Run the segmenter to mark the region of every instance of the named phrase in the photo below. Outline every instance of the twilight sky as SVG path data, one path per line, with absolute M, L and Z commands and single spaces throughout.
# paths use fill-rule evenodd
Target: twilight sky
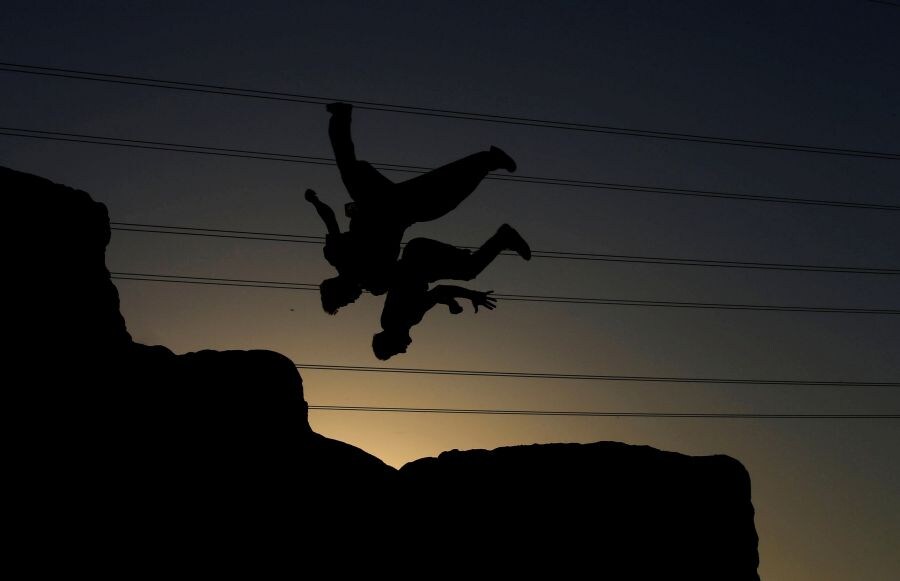
M 633 0 L 582 2 L 456 2 L 256 2 L 224 9 L 219 3 L 5 2 L 0 27 L 0 61 L 339 98 L 664 131 L 900 153 L 900 7 L 863 0 L 728 2 Z M 357 445 L 395 466 L 445 450 L 539 442 L 615 440 L 686 453 L 732 455 L 750 470 L 764 580 L 894 579 L 900 576 L 900 420 L 582 418 L 433 415 L 312 411 L 311 424 L 319 432 Z M 454 316 L 435 310 L 414 330 L 411 350 L 386 364 L 400 367 L 685 377 L 900 382 L 900 316 L 890 315 L 679 309 L 500 301 L 497 311 Z M 486 180 L 456 213 L 408 232 L 463 245 L 481 244 L 503 221 L 513 224 L 537 250 L 900 269 L 900 212 L 686 197 Z M 900 205 L 900 162 L 892 160 L 731 147 L 360 110 L 353 114 L 358 155 L 368 161 L 434 167 L 495 143 L 515 157 L 523 175 L 780 196 Z M 322 236 L 323 227 L 301 194 L 310 186 L 338 210 L 347 199 L 335 167 L 57 142 L 0 135 L 0 164 L 86 190 L 109 207 L 112 221 Z M 845 414 L 900 414 L 898 388 L 640 383 L 355 373 L 302 370 L 308 402 L 334 405 L 657 412 Z M 325 107 L 0 72 L 0 126 L 330 158 Z M 369 350 L 382 300 L 368 296 L 331 318 L 320 309 L 317 292 L 118 281 L 124 315 L 134 339 L 179 351 L 270 348 L 304 364 L 381 365 Z M 499 293 L 696 302 L 899 309 L 900 276 L 755 270 L 502 257 L 470 286 Z M 311 283 L 332 275 L 318 245 L 114 231 L 106 260 L 111 271 Z

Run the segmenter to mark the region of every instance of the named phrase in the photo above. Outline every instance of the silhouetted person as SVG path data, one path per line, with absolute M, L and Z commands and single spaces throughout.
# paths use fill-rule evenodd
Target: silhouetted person
M 327 226 L 325 257 L 338 271 L 338 276 L 321 282 L 320 289 L 323 309 L 333 315 L 339 308 L 355 301 L 364 289 L 377 295 L 387 292 L 400 250 L 400 244 L 405 230 L 414 223 L 434 220 L 450 212 L 472 193 L 488 172 L 502 168 L 512 172 L 517 168 L 514 160 L 500 149 L 492 146 L 490 150 L 476 153 L 403 182 L 395 183 L 383 175 L 369 163 L 357 159 L 350 131 L 352 106 L 348 104 L 334 103 L 326 107 L 332 115 L 329 124 L 329 135 L 342 180 L 353 202 L 346 205 L 346 213 L 350 220 L 349 230 L 341 233 L 333 210 L 318 198 L 315 192 L 307 190 L 306 199 L 312 203 Z
M 510 226 L 504 223 L 496 233 L 474 252 L 430 239 L 416 238 L 408 243 L 398 264 L 393 282 L 386 296 L 381 318 L 382 331 L 373 336 L 373 352 L 379 359 L 386 360 L 396 354 L 405 352 L 412 341 L 409 334 L 411 328 L 420 322 L 428 311 L 438 304 L 447 305 L 451 314 L 460 314 L 463 310 L 457 299 L 470 300 L 477 314 L 479 306 L 492 310 L 496 305 L 490 291 L 483 292 L 450 285 L 437 285 L 429 290 L 429 283 L 444 279 L 469 280 L 474 278 L 504 250 L 513 250 L 526 260 L 531 260 L 531 251 L 526 241 Z

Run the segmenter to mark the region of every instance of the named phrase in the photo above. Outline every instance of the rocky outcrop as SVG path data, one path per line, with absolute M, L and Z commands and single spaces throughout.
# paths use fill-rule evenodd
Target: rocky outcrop
M 301 490 L 328 489 L 337 483 L 361 479 L 378 481 L 394 475 L 395 470 L 357 448 L 322 437 L 310 430 L 301 376 L 287 357 L 271 351 L 204 351 L 176 355 L 165 347 L 135 344 L 120 313 L 118 295 L 105 264 L 105 250 L 111 236 L 107 208 L 82 191 L 7 168 L 0 168 L 0 190 L 15 202 L 11 214 L 27 227 L 18 235 L 27 288 L 17 309 L 17 327 L 24 349 L 16 361 L 20 377 L 16 409 L 25 443 L 41 452 L 23 459 L 46 473 L 32 482 L 32 488 L 66 480 L 74 494 L 108 504 L 120 496 L 142 496 L 156 506 L 214 505 L 225 497 L 231 505 L 237 490 L 271 499 L 273 488 Z M 92 475 L 85 479 L 71 479 L 71 474 Z
M 471 550 L 488 552 L 498 574 L 510 568 L 524 574 L 540 572 L 562 578 L 617 572 L 617 578 L 755 579 L 758 556 L 748 473 L 738 461 L 726 456 L 693 457 L 610 441 L 587 444 L 548 444 L 441 453 L 440 457 L 417 460 L 401 468 L 401 487 L 411 496 L 431 496 L 428 513 L 411 513 L 411 528 L 422 530 L 439 524 L 444 531 L 466 531 L 460 536 Z
M 366 569 L 372 562 L 357 557 L 378 554 L 414 566 L 417 576 L 444 574 L 543 575 L 623 578 L 756 579 L 757 549 L 749 476 L 739 462 L 725 456 L 693 457 L 619 443 L 551 444 L 445 453 L 408 464 L 398 471 L 359 449 L 311 431 L 301 378 L 290 359 L 270 351 L 203 351 L 178 355 L 163 347 L 136 344 L 129 335 L 104 258 L 110 236 L 108 211 L 86 193 L 31 175 L 0 167 L 0 189 L 10 200 L 23 276 L 14 302 L 13 331 L 21 339 L 12 359 L 16 381 L 8 389 L 14 437 L 10 462 L 14 504 L 26 513 L 24 529 L 43 536 L 49 525 L 78 559 L 88 558 L 98 545 L 130 562 L 164 561 L 173 556 L 171 544 L 216 540 L 228 546 L 259 536 L 301 530 L 308 536 L 292 550 L 311 556 L 340 555 L 342 571 Z M 160 533 L 171 542 L 164 551 L 157 545 Z M 297 570 L 310 569 L 309 562 L 299 561 Z

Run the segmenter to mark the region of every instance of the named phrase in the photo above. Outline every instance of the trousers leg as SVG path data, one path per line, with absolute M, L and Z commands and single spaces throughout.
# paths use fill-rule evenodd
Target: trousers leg
M 469 281 L 475 278 L 507 247 L 501 235 L 497 233 L 487 240 L 479 249 L 474 252 L 431 239 L 417 238 L 410 241 L 404 250 L 400 265 L 402 274 L 408 278 L 431 283 L 445 279 Z
M 352 176 L 357 159 L 354 146 L 351 135 L 351 119 L 349 115 L 332 115 L 329 121 L 328 133 L 339 171 L 346 184 L 348 176 Z
M 410 223 L 431 221 L 441 217 L 452 211 L 475 190 L 490 170 L 497 169 L 495 158 L 487 150 L 466 157 L 406 181 L 394 185 L 395 202 Z
M 339 171 L 343 182 L 350 196 L 354 201 L 364 203 L 370 201 L 376 196 L 385 192 L 393 183 L 370 164 L 357 159 L 351 135 L 351 117 L 347 115 L 332 115 L 329 124 L 328 133 Z
M 460 273 L 466 277 L 459 280 L 471 280 L 478 276 L 502 251 L 506 249 L 506 244 L 499 233 L 494 233 L 480 248 L 470 255 L 469 255 L 460 269 Z

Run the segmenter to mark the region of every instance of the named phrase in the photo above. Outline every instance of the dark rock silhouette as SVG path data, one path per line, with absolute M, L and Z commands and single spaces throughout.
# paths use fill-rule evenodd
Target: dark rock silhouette
M 441 499 L 430 503 L 428 513 L 411 513 L 411 528 L 427 529 L 437 522 L 449 530 L 466 530 L 466 545 L 487 553 L 499 574 L 507 563 L 526 558 L 517 568 L 523 572 L 544 572 L 562 578 L 619 571 L 628 579 L 755 579 L 758 560 L 749 475 L 740 463 L 727 456 L 694 457 L 613 442 L 599 442 L 590 444 L 548 444 L 441 453 L 438 458 L 419 459 L 400 468 L 401 485 L 406 494 Z M 428 552 L 427 542 L 420 549 Z
M 311 431 L 299 373 L 289 359 L 270 351 L 206 351 L 177 355 L 163 347 L 136 344 L 128 333 L 104 259 L 110 235 L 107 209 L 86 193 L 31 175 L 0 167 L 0 189 L 9 200 L 22 268 L 13 304 L 13 337 L 17 340 L 6 389 L 12 439 L 5 467 L 12 528 L 20 538 L 33 538 L 42 558 L 72 568 L 91 566 L 91 572 L 148 570 L 192 563 L 209 570 L 230 565 L 234 556 L 262 539 L 279 547 L 290 541 L 291 562 L 297 570 L 314 570 L 308 558 L 339 557 L 337 572 L 372 571 L 387 557 L 406 563 L 421 578 L 443 573 L 576 576 L 619 578 L 756 579 L 757 549 L 749 475 L 737 461 L 723 456 L 699 458 L 618 443 L 552 444 L 447 453 L 410 463 L 398 471 L 357 448 Z
M 80 507 L 112 506 L 124 501 L 146 517 L 175 512 L 188 505 L 196 510 L 234 504 L 234 494 L 258 492 L 267 499 L 285 498 L 299 506 L 299 497 L 276 493 L 298 488 L 331 490 L 336 484 L 357 481 L 376 482 L 394 476 L 395 470 L 360 449 L 316 435 L 309 427 L 301 377 L 288 357 L 269 351 L 205 351 L 176 355 L 164 347 L 135 344 L 119 311 L 118 294 L 105 265 L 105 249 L 110 237 L 108 211 L 86 193 L 31 175 L 0 167 L 0 191 L 15 200 L 13 216 L 35 220 L 21 250 L 28 291 L 16 307 L 23 354 L 15 362 L 20 376 L 15 409 L 29 448 L 40 450 L 20 457 L 31 491 L 51 487 L 50 497 L 60 499 L 60 482 L 75 501 L 56 507 L 62 511 Z M 87 479 L 72 479 L 71 474 L 90 475 Z

